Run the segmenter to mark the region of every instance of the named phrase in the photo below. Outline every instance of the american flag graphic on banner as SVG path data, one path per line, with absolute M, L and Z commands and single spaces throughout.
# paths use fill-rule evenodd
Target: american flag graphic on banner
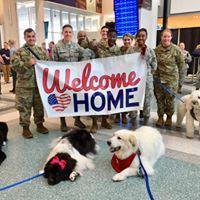
M 56 94 L 52 94 L 48 96 L 48 102 L 49 104 L 52 108 L 53 109 L 56 111 L 61 112 L 65 110 L 67 108 L 71 101 L 71 97 L 67 94 L 61 94 L 60 96 L 54 95 Z

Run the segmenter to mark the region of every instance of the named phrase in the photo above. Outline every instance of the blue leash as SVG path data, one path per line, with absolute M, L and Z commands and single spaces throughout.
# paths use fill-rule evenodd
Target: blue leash
M 169 93 L 179 100 L 183 103 L 185 102 L 174 92 L 160 82 L 160 80 L 159 80 L 155 78 L 154 77 L 154 82 L 157 84 L 167 92 Z
M 140 166 L 142 169 L 141 169 L 144 173 L 144 177 L 146 185 L 146 187 L 150 200 L 154 200 L 154 198 L 151 192 L 150 186 L 149 183 L 148 175 L 141 161 L 140 154 L 140 153 L 139 151 L 138 155 Z
M 39 177 L 43 176 L 45 174 L 43 173 L 39 174 L 38 174 L 29 178 L 23 180 L 15 183 L 13 184 L 8 185 L 1 188 L 0 187 L 0 191 L 8 190 L 9 189 L 17 186 L 22 184 L 26 182 L 28 182 Z

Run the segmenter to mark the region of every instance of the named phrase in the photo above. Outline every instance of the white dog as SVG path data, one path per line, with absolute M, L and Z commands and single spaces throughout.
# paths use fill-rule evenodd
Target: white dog
M 183 101 L 184 102 L 179 102 L 177 109 L 177 121 L 176 125 L 177 127 L 181 127 L 182 122 L 185 115 L 186 115 L 186 136 L 189 138 L 193 138 L 194 136 L 194 120 L 198 120 L 196 121 L 200 122 L 200 90 L 195 90 L 197 91 L 193 91 L 190 95 L 186 95 L 181 98 Z M 200 133 L 200 128 L 199 130 L 199 135 Z
M 144 126 L 134 131 L 126 130 L 125 129 L 115 132 L 113 137 L 108 140 L 107 142 L 110 147 L 110 151 L 114 153 L 111 163 L 113 167 L 118 173 L 113 176 L 113 181 L 120 181 L 124 180 L 128 177 L 137 175 L 139 171 L 139 163 L 138 152 L 140 151 L 141 161 L 148 175 L 153 175 L 154 171 L 153 167 L 157 160 L 165 153 L 165 149 L 162 138 L 161 134 L 155 129 L 147 126 Z

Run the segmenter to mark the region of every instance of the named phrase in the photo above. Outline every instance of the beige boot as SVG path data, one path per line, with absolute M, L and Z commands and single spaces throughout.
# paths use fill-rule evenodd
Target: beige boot
M 44 127 L 42 123 L 38 124 L 37 125 L 37 132 L 42 133 L 40 134 L 45 134 L 49 133 L 49 130 L 45 127 Z
M 24 138 L 28 139 L 33 138 L 33 135 L 30 130 L 29 127 L 23 127 L 23 131 L 22 134 Z
M 92 126 L 90 130 L 91 133 L 96 133 L 98 129 L 97 119 L 94 119 L 93 117 L 93 121 Z
M 63 132 L 67 132 L 68 130 L 68 128 L 65 121 L 65 117 L 61 117 L 60 119 L 61 125 L 60 126 L 60 130 Z
M 159 116 L 159 117 L 156 123 L 156 126 L 160 127 L 164 125 L 164 121 L 162 116 Z
M 172 125 L 172 117 L 171 116 L 167 116 L 167 118 L 165 122 L 165 126 L 171 127 Z
M 127 124 L 128 122 L 128 120 L 126 116 L 126 113 L 122 113 L 122 122 L 123 124 Z
M 80 128 L 81 129 L 82 129 L 86 128 L 85 124 L 81 121 L 79 116 L 77 117 L 75 117 L 74 127 L 75 126 L 76 126 Z
M 108 129 L 112 129 L 112 125 L 107 121 L 107 116 L 103 116 L 102 119 L 102 120 L 101 124 L 102 128 Z

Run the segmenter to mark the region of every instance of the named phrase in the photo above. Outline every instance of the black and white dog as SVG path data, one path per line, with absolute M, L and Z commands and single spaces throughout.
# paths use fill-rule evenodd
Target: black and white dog
M 83 129 L 72 129 L 66 134 L 62 137 L 58 138 L 55 146 L 50 153 L 46 161 L 44 169 L 44 177 L 48 179 L 48 184 L 53 185 L 65 180 L 70 180 L 74 181 L 77 175 L 82 175 L 83 171 L 87 169 L 91 169 L 91 170 L 95 168 L 95 166 L 91 158 L 91 157 L 97 153 L 97 146 L 95 141 L 91 134 L 87 131 Z
M 7 140 L 8 128 L 7 124 L 4 122 L 0 122 L 0 166 L 1 164 L 6 158 L 6 154 L 4 152 L 3 153 L 1 149 L 3 145 L 5 145 Z

